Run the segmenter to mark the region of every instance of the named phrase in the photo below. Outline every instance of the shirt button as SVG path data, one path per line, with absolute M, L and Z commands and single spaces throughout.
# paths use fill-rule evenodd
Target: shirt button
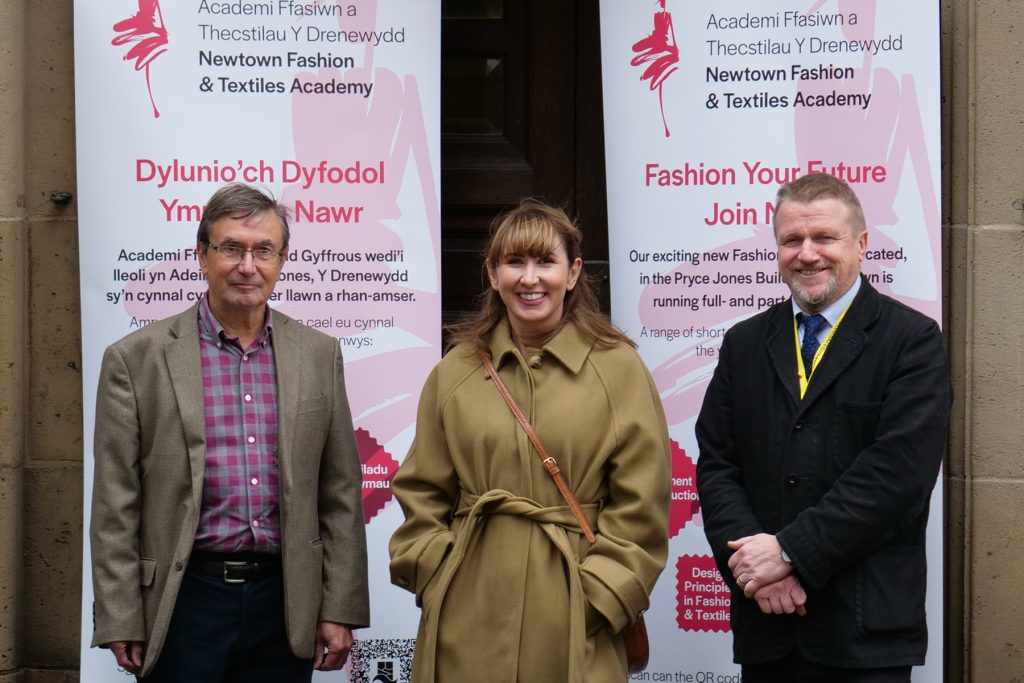
M 218 349 L 222 349 L 223 347 L 223 343 L 218 341 L 216 345 Z
M 254 520 L 252 521 L 252 525 L 254 528 L 258 528 L 260 525 L 258 520 Z
M 534 355 L 530 357 L 528 362 L 530 367 L 534 369 L 537 369 L 541 367 L 543 362 L 543 359 L 541 355 Z
M 247 403 L 248 402 L 252 400 L 252 398 L 251 394 L 245 394 L 244 399 Z
M 790 487 L 796 486 L 799 482 L 799 477 L 795 474 L 789 474 L 785 480 L 785 484 Z
M 255 437 L 253 436 L 249 436 L 247 439 L 248 443 L 250 443 L 250 444 L 255 442 Z
M 243 355 L 243 361 L 248 361 L 249 356 L 250 355 L 247 354 Z
M 251 479 L 251 484 L 253 485 L 257 485 L 258 483 L 258 479 L 254 477 L 254 478 Z
M 800 431 L 804 428 L 804 424 L 800 422 L 799 422 L 794 425 L 794 431 Z

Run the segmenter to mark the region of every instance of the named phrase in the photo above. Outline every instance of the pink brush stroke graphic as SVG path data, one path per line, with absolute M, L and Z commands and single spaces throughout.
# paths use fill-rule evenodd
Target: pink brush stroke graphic
M 650 90 L 657 90 L 665 137 L 670 137 L 671 134 L 665 116 L 662 87 L 667 78 L 676 71 L 679 60 L 679 49 L 675 37 L 671 13 L 665 10 L 667 0 L 657 0 L 661 10 L 654 13 L 654 28 L 651 34 L 636 42 L 632 47 L 633 52 L 638 53 L 629 63 L 633 66 L 649 64 L 641 76 L 641 80 L 650 80 Z
M 363 66 L 343 71 L 328 69 L 297 74 L 304 82 L 327 82 L 333 79 L 374 82 L 372 98 L 348 97 L 319 98 L 299 95 L 293 98 L 293 122 L 295 159 L 311 166 L 321 159 L 344 160 L 383 160 L 389 180 L 382 184 L 367 186 L 320 184 L 304 190 L 299 183 L 285 189 L 283 196 L 289 206 L 298 200 L 329 204 L 360 204 L 366 207 L 358 230 L 339 230 L 337 226 L 319 224 L 295 226 L 295 248 L 306 245 L 348 251 L 412 249 L 391 223 L 402 222 L 408 232 L 410 223 L 425 238 L 417 242 L 430 245 L 433 271 L 440 277 L 439 200 L 436 194 L 426 127 L 417 78 L 411 75 L 400 75 L 389 69 L 374 66 L 374 47 L 365 45 Z M 391 291 L 416 295 L 414 303 L 385 304 L 368 302 L 343 303 L 344 313 L 352 317 L 379 318 L 394 315 L 402 331 L 427 343 L 407 346 L 346 363 L 346 380 L 361 389 L 349 396 L 356 422 L 385 444 L 413 423 L 420 384 L 438 359 L 440 339 L 440 284 L 431 291 L 408 286 L 394 286 Z M 343 30 L 369 31 L 375 29 L 377 2 L 363 2 L 358 17 L 338 21 Z M 403 219 L 402 203 L 414 197 L 427 220 L 411 222 L 410 218 Z M 285 310 L 301 318 L 316 316 L 317 304 L 304 303 Z M 374 291 L 374 284 L 348 282 L 344 288 L 353 292 Z M 389 263 L 359 264 L 363 272 L 390 270 Z M 323 135 L 324 130 L 359 131 L 356 135 Z M 399 196 L 407 173 L 410 177 L 402 201 Z
M 895 251 L 910 240 L 895 239 L 873 228 L 880 226 L 898 226 L 904 235 L 929 230 L 927 262 L 918 266 L 929 277 L 941 272 L 941 252 L 937 234 L 939 210 L 934 177 L 913 74 L 896 75 L 887 69 L 873 67 L 868 52 L 852 80 L 804 81 L 800 86 L 805 95 L 836 92 L 873 94 L 869 108 L 798 108 L 794 113 L 796 167 L 806 168 L 811 160 L 854 165 L 885 165 L 888 172 L 885 183 L 858 183 L 855 188 L 862 203 L 870 232 L 869 249 Z M 650 285 L 642 290 L 637 306 L 641 322 L 648 327 L 664 327 L 673 320 L 716 333 L 715 337 L 681 339 L 677 351 L 651 370 L 662 396 L 669 425 L 684 423 L 698 414 L 705 390 L 717 361 L 717 351 L 725 328 L 769 305 L 765 299 L 789 297 L 788 287 L 776 282 L 763 285 L 721 285 L 685 292 L 690 295 L 722 293 L 727 299 L 752 295 L 763 303 L 750 309 L 724 307 L 699 310 L 654 308 L 652 298 L 678 294 L 672 286 Z M 842 28 L 846 39 L 863 40 L 874 38 L 876 4 L 838 0 L 839 11 L 859 13 L 861 24 Z M 713 251 L 776 249 L 771 224 L 754 225 L 752 234 L 717 246 Z M 903 171 L 908 162 L 916 187 L 921 218 L 897 216 L 895 204 Z M 916 298 L 893 291 L 893 285 L 881 280 L 872 283 L 876 288 L 939 320 L 941 313 L 941 298 Z M 763 262 L 755 269 L 748 263 L 729 261 L 714 264 L 724 276 L 748 274 L 758 269 L 768 275 L 778 272 L 776 261 Z M 865 274 L 887 271 L 911 278 L 907 263 L 880 259 L 864 263 Z M 707 266 L 683 263 L 665 274 L 705 272 Z M 831 0 L 817 0 L 806 13 L 813 14 Z M 698 354 L 697 347 L 714 352 Z
M 839 81 L 808 81 L 801 84 L 805 93 L 852 92 L 871 92 L 872 98 L 869 108 L 801 108 L 795 111 L 794 122 L 797 160 L 805 166 L 810 159 L 842 161 L 855 165 L 883 164 L 887 170 L 886 183 L 862 183 L 856 187 L 869 227 L 869 249 L 895 249 L 921 240 L 895 240 L 873 228 L 883 225 L 898 226 L 902 234 L 925 233 L 923 239 L 930 245 L 929 262 L 915 264 L 922 274 L 938 279 L 941 268 L 941 246 L 938 237 L 940 214 L 932 161 L 929 153 L 914 74 L 895 74 L 888 69 L 873 66 L 871 51 L 865 51 L 862 64 L 856 70 L 854 79 Z M 842 25 L 844 39 L 865 40 L 876 37 L 876 2 L 837 0 L 838 12 L 859 14 L 860 21 L 856 26 Z M 898 217 L 895 205 L 905 166 L 908 162 L 917 191 L 920 217 Z M 920 298 L 894 292 L 892 286 L 883 281 L 874 284 L 882 292 L 899 298 L 905 303 L 936 319 L 941 320 L 941 297 Z M 911 277 L 912 264 L 875 262 L 871 267 L 886 265 L 891 272 L 903 271 L 903 277 Z M 831 0 L 817 0 L 806 12 L 813 15 Z
M 788 289 L 781 283 L 758 285 L 734 283 L 703 285 L 682 291 L 686 296 L 707 297 L 709 301 L 719 295 L 723 297 L 721 306 L 704 306 L 702 299 L 700 311 L 694 312 L 687 308 L 659 308 L 654 305 L 654 298 L 677 296 L 681 291 L 673 285 L 647 285 L 641 292 L 638 303 L 638 311 L 641 323 L 650 329 L 676 325 L 683 328 L 695 328 L 691 335 L 678 341 L 678 350 L 651 370 L 662 397 L 669 425 L 684 423 L 699 413 L 705 390 L 718 360 L 717 354 L 724 331 L 743 318 L 773 302 L 788 297 Z M 731 254 L 733 250 L 750 251 L 758 249 L 775 249 L 771 225 L 754 225 L 752 235 L 706 250 Z M 714 264 L 716 271 L 726 278 L 754 273 L 749 263 L 731 258 Z M 666 272 L 669 279 L 674 281 L 676 274 L 699 274 L 707 272 L 710 263 L 693 264 L 687 261 Z M 729 299 L 754 296 L 755 307 L 749 310 L 728 306 Z M 772 279 L 777 273 L 776 261 L 765 261 L 756 268 Z
M 165 52 L 169 43 L 168 32 L 164 24 L 159 0 L 138 0 L 139 11 L 130 17 L 114 24 L 112 28 L 118 34 L 110 43 L 115 46 L 134 44 L 123 57 L 124 61 L 135 61 L 135 71 L 145 71 L 147 89 L 153 110 L 154 118 L 159 118 L 160 114 L 154 100 L 150 76 L 150 65 L 159 56 Z
M 359 223 L 311 222 L 292 216 L 290 253 L 327 250 L 348 253 L 421 251 L 428 243 L 432 259 L 419 267 L 433 269 L 440 283 L 440 214 L 423 107 L 416 77 L 373 66 L 373 46 L 366 45 L 363 65 L 348 70 L 330 69 L 295 74 L 304 82 L 366 81 L 374 84 L 371 98 L 295 94 L 292 99 L 293 160 L 309 168 L 323 160 L 344 168 L 363 161 L 363 167 L 385 165 L 385 182 L 373 184 L 317 184 L 305 189 L 301 183 L 286 186 L 279 198 L 285 206 L 293 207 L 297 201 L 323 206 L 363 206 Z M 342 339 L 346 357 L 345 372 L 354 424 L 382 445 L 413 425 L 420 386 L 438 359 L 440 343 L 439 283 L 432 291 L 397 282 L 385 290 L 416 297 L 408 303 L 285 301 L 283 297 L 271 307 L 297 319 L 394 319 L 395 327 L 386 329 L 417 341 L 358 357 L 345 342 L 347 338 L 366 336 L 362 330 L 331 328 L 324 331 Z M 207 289 L 205 281 L 180 282 L 168 276 L 172 270 L 199 269 L 195 261 L 157 263 L 145 270 L 145 280 L 130 282 L 124 289 L 132 295 L 123 304 L 125 312 L 138 319 L 161 319 L 181 311 Z M 379 284 L 281 281 L 276 290 L 307 294 L 342 288 L 354 294 L 383 291 Z M 357 18 L 338 19 L 342 30 L 367 31 L 375 29 L 376 2 L 363 0 Z M 366 273 L 385 273 L 406 268 L 401 262 L 330 263 L 316 267 Z M 141 303 L 140 293 L 166 290 L 170 281 L 182 292 L 181 300 Z M 291 260 L 284 265 L 283 273 L 308 272 L 316 274 L 316 268 Z M 403 218 L 403 209 L 415 202 L 425 220 Z M 416 235 L 415 244 L 407 244 L 403 233 Z

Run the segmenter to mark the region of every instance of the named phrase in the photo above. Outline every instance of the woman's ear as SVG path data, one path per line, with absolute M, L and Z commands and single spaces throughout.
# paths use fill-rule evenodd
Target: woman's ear
M 497 275 L 495 269 L 492 264 L 487 264 L 486 268 L 489 281 L 492 289 L 496 291 L 498 290 L 498 282 Z
M 577 257 L 570 266 L 569 275 L 567 282 L 567 291 L 573 290 L 580 276 L 582 269 L 582 258 Z

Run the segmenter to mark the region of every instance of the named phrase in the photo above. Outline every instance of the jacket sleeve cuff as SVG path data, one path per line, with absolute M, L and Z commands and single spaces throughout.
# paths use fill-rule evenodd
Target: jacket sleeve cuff
M 595 555 L 586 559 L 580 567 L 580 576 L 584 593 L 589 604 L 604 616 L 611 628 L 612 632 L 618 632 L 638 618 L 649 605 L 649 596 L 644 586 L 637 576 L 621 565 L 606 557 Z
M 415 593 L 417 606 L 421 606 L 422 597 L 426 587 L 439 569 L 454 542 L 454 534 L 450 531 L 443 531 L 438 533 L 421 538 L 406 551 L 392 560 L 390 568 L 391 574 L 391 581 L 395 585 Z
M 802 583 L 813 589 L 821 589 L 829 580 L 831 573 L 829 563 L 810 543 L 799 543 L 798 534 L 783 529 L 776 537 L 777 542 L 788 557 L 794 571 L 799 577 Z

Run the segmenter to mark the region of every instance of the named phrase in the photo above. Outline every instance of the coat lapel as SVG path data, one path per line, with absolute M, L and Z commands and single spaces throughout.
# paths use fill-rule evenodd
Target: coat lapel
M 199 349 L 197 307 L 193 306 L 178 317 L 170 330 L 173 340 L 165 347 L 165 355 L 172 388 L 181 419 L 190 462 L 194 504 L 197 511 L 201 506 L 205 467 L 205 412 L 202 381 L 202 369 Z
M 777 306 L 772 318 L 772 323 L 766 341 L 767 351 L 776 373 L 794 404 L 799 404 L 800 398 L 797 371 L 795 344 L 793 334 L 793 322 L 791 305 L 789 299 Z

